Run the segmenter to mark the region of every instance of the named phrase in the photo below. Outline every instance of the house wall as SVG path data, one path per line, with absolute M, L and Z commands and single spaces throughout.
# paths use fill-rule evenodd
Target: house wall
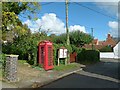
M 113 48 L 114 50 L 114 52 L 115 56 L 113 57 L 117 58 L 115 59 L 120 58 L 120 52 L 119 54 L 120 50 L 120 42 Z
M 100 52 L 100 58 L 114 58 L 114 52 Z

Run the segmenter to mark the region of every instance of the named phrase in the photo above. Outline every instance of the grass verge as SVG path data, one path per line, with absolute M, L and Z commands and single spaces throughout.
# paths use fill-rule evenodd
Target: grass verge
M 62 71 L 74 68 L 78 67 L 77 66 L 77 64 L 76 63 L 72 63 L 67 65 L 62 64 L 59 66 L 54 66 L 54 70 L 58 71 Z
M 0 69 L 0 81 L 2 77 L 2 69 Z
M 24 64 L 27 63 L 27 60 L 18 60 L 19 65 L 20 64 Z

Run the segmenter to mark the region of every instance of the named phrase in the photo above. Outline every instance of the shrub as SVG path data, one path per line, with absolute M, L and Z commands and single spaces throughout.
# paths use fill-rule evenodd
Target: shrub
M 4 70 L 5 66 L 6 58 L 5 54 L 1 53 L 3 54 L 0 54 L 0 63 L 2 67 L 0 67 L 1 68 L 3 68 Z
M 83 49 L 75 46 L 76 45 L 71 45 L 72 51 L 72 52 L 76 52 L 77 54 L 81 52 L 82 50 Z
M 79 62 L 80 61 L 85 61 L 94 62 L 98 62 L 100 59 L 100 54 L 98 50 L 91 50 L 81 49 L 83 50 L 79 53 L 78 53 L 77 57 Z
M 15 54 L 19 55 L 18 59 L 25 60 L 29 60 L 27 61 L 31 64 L 35 64 L 34 61 L 37 61 L 37 42 L 36 38 L 31 37 L 33 36 L 27 36 L 25 35 L 14 39 L 14 41 L 10 43 L 3 44 L 2 52 L 8 54 Z M 30 55 L 30 58 L 31 60 L 28 59 L 28 55 Z
M 106 46 L 101 49 L 100 48 L 100 52 L 113 52 L 113 48 L 109 46 Z

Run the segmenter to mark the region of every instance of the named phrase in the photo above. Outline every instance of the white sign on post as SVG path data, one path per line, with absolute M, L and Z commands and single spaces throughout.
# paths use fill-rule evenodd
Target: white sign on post
M 67 58 L 67 49 L 59 49 L 59 58 Z
M 65 66 L 67 63 L 67 49 L 65 49 L 61 48 L 60 50 L 59 48 L 58 57 L 58 67 L 59 65 L 59 58 L 65 58 Z

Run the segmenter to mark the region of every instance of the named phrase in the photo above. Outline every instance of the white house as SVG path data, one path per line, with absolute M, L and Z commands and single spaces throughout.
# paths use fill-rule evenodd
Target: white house
M 120 40 L 117 45 L 113 48 L 114 52 L 114 58 L 116 59 L 120 59 Z

